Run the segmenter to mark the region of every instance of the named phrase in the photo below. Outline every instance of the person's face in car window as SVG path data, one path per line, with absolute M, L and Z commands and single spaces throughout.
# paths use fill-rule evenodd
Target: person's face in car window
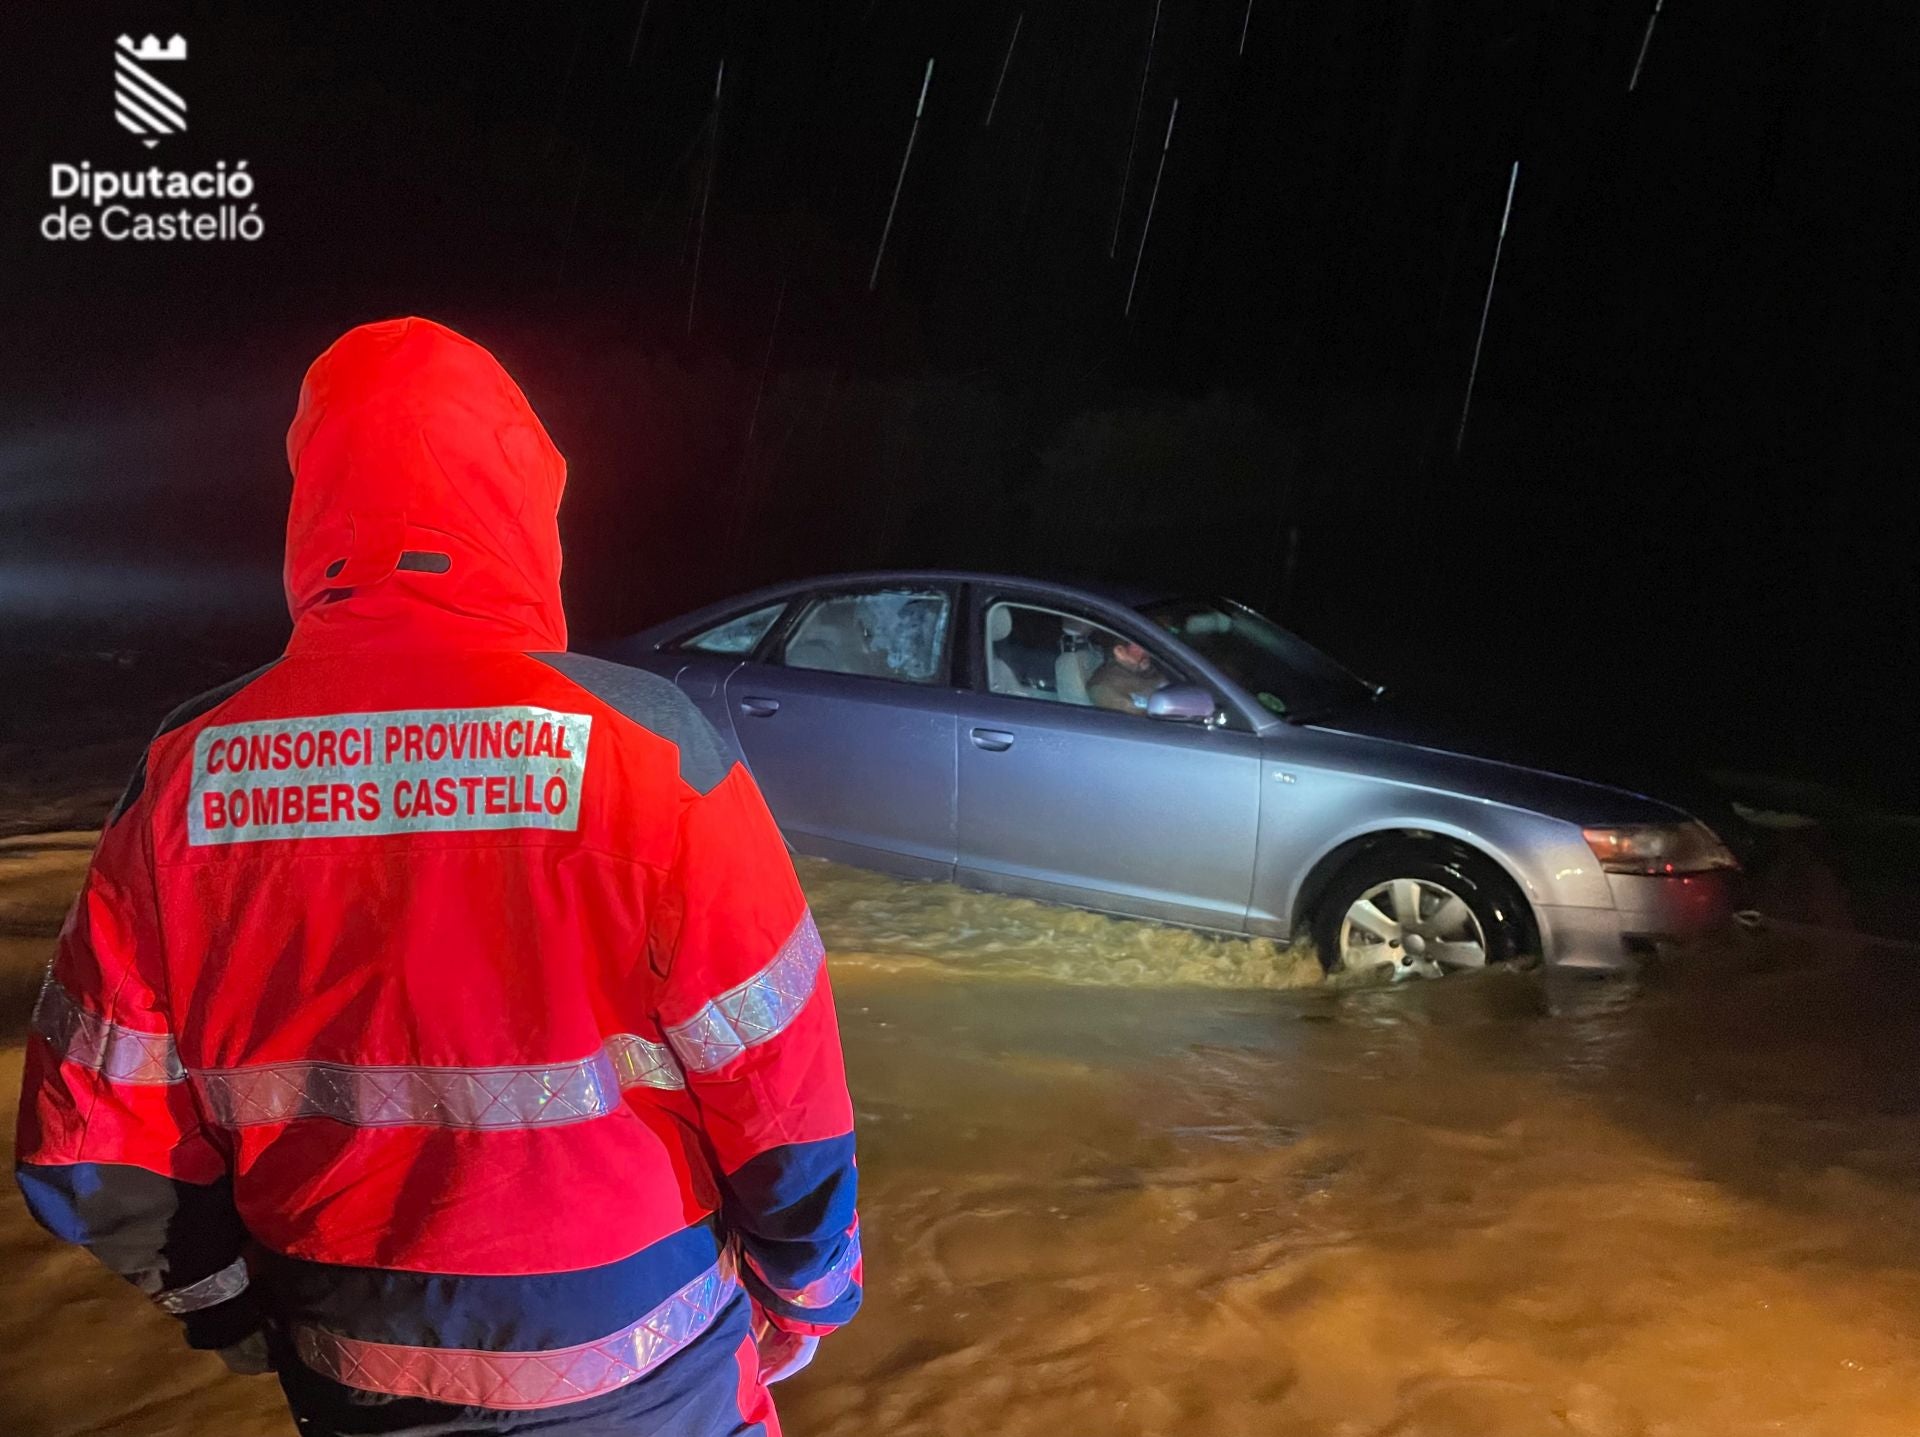
M 1143 646 L 1137 643 L 1122 639 L 1115 643 L 1112 650 L 1112 658 L 1124 668 L 1137 673 L 1144 673 L 1152 667 L 1151 657 Z

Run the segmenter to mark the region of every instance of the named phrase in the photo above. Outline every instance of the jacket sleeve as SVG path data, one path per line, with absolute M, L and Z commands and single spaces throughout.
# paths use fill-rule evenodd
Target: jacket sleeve
M 225 1159 L 201 1124 L 171 1033 L 161 990 L 158 923 L 143 804 L 136 802 L 109 824 L 66 921 L 34 1012 L 19 1109 L 16 1176 L 31 1213 L 56 1237 L 85 1247 L 105 1265 L 138 1287 L 160 1308 L 184 1320 L 191 1346 L 217 1348 L 240 1340 L 258 1326 L 242 1254 L 243 1230 L 234 1207 Z
M 720 1174 L 723 1219 L 742 1247 L 742 1281 L 776 1327 L 818 1336 L 850 1320 L 860 1303 L 862 1282 L 852 1115 L 822 945 L 780 834 L 745 766 L 736 764 L 712 790 L 691 800 L 681 819 L 677 849 L 655 937 L 655 968 L 662 973 L 656 1014 L 680 1064 Z

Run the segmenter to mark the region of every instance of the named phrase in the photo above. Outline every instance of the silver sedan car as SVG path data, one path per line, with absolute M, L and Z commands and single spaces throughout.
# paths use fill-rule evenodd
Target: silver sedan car
M 977 572 L 882 572 L 826 577 L 759 590 L 655 627 L 603 650 L 608 656 L 670 678 L 740 750 L 795 850 L 859 866 L 1212 930 L 1287 940 L 1309 934 L 1329 969 L 1392 968 L 1395 976 L 1431 975 L 1529 956 L 1564 965 L 1614 969 L 1663 940 L 1695 936 L 1731 915 L 1738 862 L 1714 831 L 1687 812 L 1639 794 L 1468 752 L 1434 739 L 1342 666 L 1254 610 L 1224 598 L 1078 587 Z

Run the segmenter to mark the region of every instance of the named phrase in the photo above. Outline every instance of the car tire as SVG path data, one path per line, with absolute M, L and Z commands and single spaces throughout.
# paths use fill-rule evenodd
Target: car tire
M 1310 918 L 1309 931 L 1322 965 L 1329 973 L 1394 962 L 1394 977 L 1434 976 L 1456 969 L 1508 963 L 1525 954 L 1532 941 L 1533 917 L 1515 885 L 1493 861 L 1460 845 L 1408 839 L 1381 845 L 1359 855 L 1329 882 Z M 1396 900 L 1411 896 L 1420 915 L 1411 926 L 1401 923 Z M 1373 947 L 1380 949 L 1378 962 L 1355 961 Z M 1484 957 L 1475 961 L 1467 945 L 1477 944 Z M 1384 935 L 1387 927 L 1400 930 L 1397 940 Z M 1356 909 L 1364 899 L 1372 902 L 1371 910 Z M 1457 898 L 1466 915 L 1446 902 Z

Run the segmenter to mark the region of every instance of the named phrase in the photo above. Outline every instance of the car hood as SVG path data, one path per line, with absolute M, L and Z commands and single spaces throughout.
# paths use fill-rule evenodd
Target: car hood
M 1497 734 L 1489 726 L 1417 712 L 1389 700 L 1374 700 L 1302 726 L 1309 729 L 1391 745 L 1404 751 L 1405 778 L 1584 823 L 1669 822 L 1699 813 L 1717 830 L 1721 828 L 1707 795 L 1681 773 L 1664 771 L 1657 765 L 1537 730 L 1523 735 Z

